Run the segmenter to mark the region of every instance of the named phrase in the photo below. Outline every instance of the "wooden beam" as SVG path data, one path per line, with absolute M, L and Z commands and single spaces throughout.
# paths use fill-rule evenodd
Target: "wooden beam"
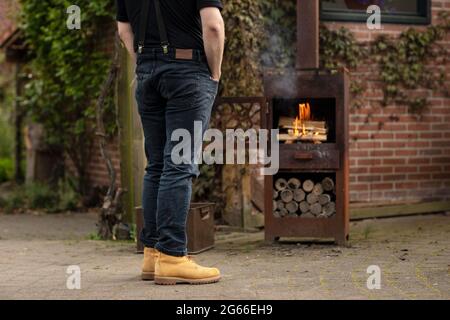
M 120 155 L 121 185 L 126 191 L 122 198 L 125 213 L 124 222 L 133 223 L 135 222 L 134 212 L 135 208 L 135 187 L 133 179 L 133 110 L 135 107 L 134 95 L 132 94 L 133 68 L 133 63 L 125 48 L 122 47 L 119 79 L 116 92 L 116 101 L 117 105 L 119 133 Z
M 450 201 L 445 201 L 441 202 L 434 202 L 412 203 L 406 204 L 388 205 L 365 207 L 360 207 L 356 208 L 354 207 L 350 209 L 350 216 L 352 221 L 357 220 L 376 218 L 383 218 L 404 216 L 420 214 L 441 212 L 450 211 Z

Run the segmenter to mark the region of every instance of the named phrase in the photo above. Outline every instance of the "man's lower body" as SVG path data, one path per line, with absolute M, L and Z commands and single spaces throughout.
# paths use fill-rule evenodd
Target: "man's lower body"
M 143 279 L 151 280 L 154 274 L 156 283 L 163 284 L 188 283 L 206 283 L 218 281 L 221 276 L 216 268 L 204 268 L 197 265 L 187 256 L 186 222 L 192 194 L 192 179 L 200 174 L 195 159 L 205 131 L 208 127 L 213 104 L 217 93 L 218 83 L 212 80 L 204 54 L 199 51 L 194 51 L 192 60 L 176 60 L 174 49 L 165 55 L 160 48 L 150 48 L 138 57 L 136 72 L 138 83 L 136 95 L 145 137 L 145 151 L 148 161 L 144 181 L 143 199 L 144 227 L 139 239 L 145 244 Z M 180 152 L 181 145 L 187 148 Z

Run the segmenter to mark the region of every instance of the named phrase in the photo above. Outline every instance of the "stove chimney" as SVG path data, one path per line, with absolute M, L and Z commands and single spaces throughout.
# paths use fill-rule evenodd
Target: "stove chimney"
M 319 0 L 297 0 L 297 50 L 296 65 L 297 69 L 318 69 L 319 67 Z

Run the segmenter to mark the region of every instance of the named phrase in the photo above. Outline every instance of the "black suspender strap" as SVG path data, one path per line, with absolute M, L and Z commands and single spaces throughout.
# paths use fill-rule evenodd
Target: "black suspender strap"
M 142 0 L 142 7 L 141 12 L 139 33 L 138 52 L 142 53 L 144 48 L 145 42 L 146 33 L 148 24 L 149 4 L 150 0 Z M 159 0 L 153 0 L 155 4 L 155 10 L 157 23 L 159 31 L 160 39 L 164 54 L 167 54 L 168 52 L 169 43 L 166 29 L 164 21 L 162 14 Z
M 159 0 L 154 0 L 155 3 L 156 17 L 158 27 L 160 36 L 161 46 L 163 49 L 164 54 L 168 54 L 168 49 L 169 43 L 166 29 L 164 21 L 162 14 Z
M 148 22 L 149 6 L 149 1 L 151 0 L 142 0 L 142 6 L 140 16 L 139 36 L 138 49 L 138 53 L 142 53 L 145 43 L 146 34 Z

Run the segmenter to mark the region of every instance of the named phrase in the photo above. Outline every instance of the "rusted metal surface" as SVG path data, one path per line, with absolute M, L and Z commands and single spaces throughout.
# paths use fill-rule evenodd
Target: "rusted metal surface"
M 335 144 L 322 144 L 318 145 L 312 144 L 293 144 L 289 145 L 285 144 L 281 146 L 282 153 L 280 151 L 280 167 L 284 169 L 321 169 L 325 170 L 332 169 L 340 169 L 340 151 Z
M 296 65 L 298 69 L 306 69 L 319 68 L 319 0 L 297 0 L 297 53 Z
M 189 254 L 197 254 L 213 248 L 215 243 L 214 207 L 216 205 L 212 203 L 192 203 L 188 217 L 187 224 L 188 250 Z
M 288 70 L 277 74 L 273 73 L 265 75 L 265 92 L 268 103 L 268 109 L 261 112 L 261 126 L 268 129 L 275 128 L 274 118 L 279 101 L 286 99 L 310 100 L 317 99 L 326 99 L 326 103 L 332 103 L 331 110 L 331 125 L 334 129 L 334 138 L 326 143 L 318 144 L 306 143 L 280 144 L 280 173 L 294 176 L 304 174 L 331 174 L 334 178 L 336 188 L 335 192 L 336 214 L 330 218 L 275 217 L 273 213 L 273 203 L 272 196 L 275 178 L 271 176 L 265 176 L 265 232 L 267 241 L 273 241 L 281 237 L 319 238 L 330 239 L 341 245 L 345 245 L 348 239 L 349 227 L 349 198 L 348 191 L 349 181 L 348 140 L 349 136 L 348 127 L 348 98 L 349 94 L 348 79 L 346 72 L 334 74 L 317 70 Z

